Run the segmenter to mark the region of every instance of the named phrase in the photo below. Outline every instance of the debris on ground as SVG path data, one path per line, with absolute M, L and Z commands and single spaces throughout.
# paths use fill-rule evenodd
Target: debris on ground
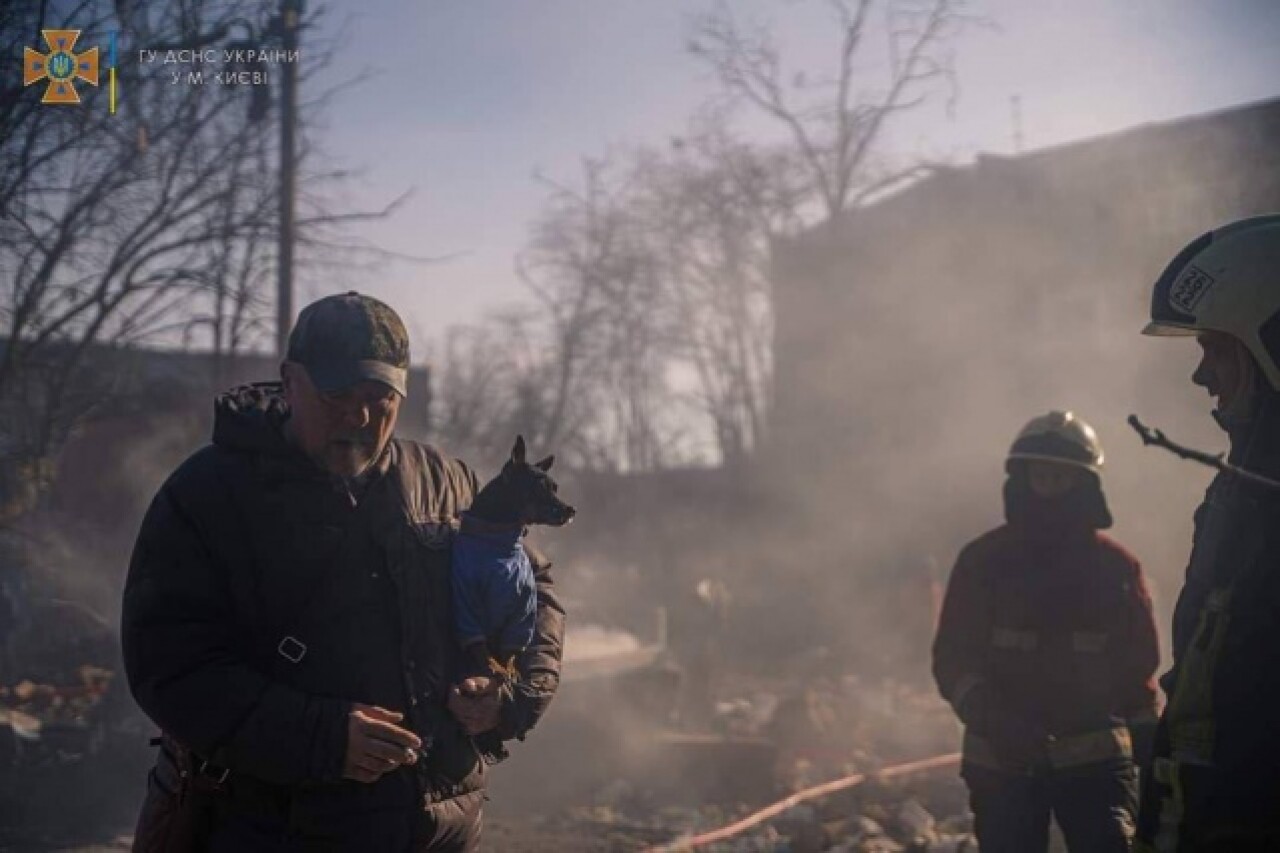
M 626 853 L 656 849 L 680 850 L 679 842 L 721 829 L 807 788 L 856 774 L 866 774 L 862 783 L 799 804 L 736 835 L 698 848 L 713 853 L 821 853 L 956 853 L 976 851 L 966 790 L 953 765 L 897 779 L 879 777 L 880 769 L 937 754 L 954 754 L 959 739 L 954 717 L 933 691 L 890 682 L 870 684 L 852 677 L 806 680 L 794 685 L 740 677 L 731 681 L 741 692 L 717 698 L 707 731 L 655 729 L 647 734 L 641 746 L 632 748 L 627 763 L 613 768 L 615 776 L 600 779 L 582 804 L 516 820 L 502 812 L 503 798 L 495 795 L 497 818 L 484 849 L 514 853 Z

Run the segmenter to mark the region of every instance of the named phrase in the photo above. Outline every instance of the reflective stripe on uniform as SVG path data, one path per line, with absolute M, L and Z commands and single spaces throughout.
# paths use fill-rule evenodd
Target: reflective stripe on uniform
M 1051 766 L 1057 769 L 1081 766 L 1093 763 L 1133 757 L 1132 739 L 1128 727 L 1118 726 L 1113 728 L 1052 739 L 1048 746 L 1049 761 Z
M 1046 751 L 1049 769 L 1065 769 L 1121 759 L 1133 759 L 1132 739 L 1126 726 L 1118 726 L 1113 728 L 1055 738 L 1047 742 Z M 1028 767 L 1015 767 L 1000 759 L 988 739 L 966 729 L 963 742 L 963 756 L 965 761 L 987 769 L 1008 772 L 1024 772 Z
M 1105 650 L 1109 636 L 1106 632 L 1090 632 L 1080 631 L 1072 633 L 1072 647 L 1075 652 L 1082 653 L 1099 653 Z
M 1213 757 L 1215 736 L 1215 722 L 1213 714 L 1213 688 L 1215 671 L 1224 647 L 1230 621 L 1229 607 L 1232 593 L 1231 587 L 1219 587 L 1210 591 L 1200 612 L 1194 633 L 1179 662 L 1177 679 L 1166 710 L 1165 721 L 1168 730 L 1170 755 L 1155 757 L 1152 768 L 1154 780 L 1164 790 L 1156 803 L 1158 810 L 1154 838 L 1147 849 L 1153 853 L 1177 853 L 1186 808 L 1182 769 L 1187 766 L 1211 766 Z
M 994 647 L 1004 649 L 1014 649 L 1022 651 L 1033 651 L 1039 646 L 1039 637 L 1035 632 L 999 627 L 993 627 L 991 635 L 991 643 Z
M 1155 783 L 1168 792 L 1159 798 L 1159 810 L 1155 836 L 1147 849 L 1153 853 L 1177 853 L 1179 846 L 1179 837 L 1183 815 L 1183 788 L 1177 763 L 1166 757 L 1156 757 L 1152 763 L 1152 773 Z
M 1211 591 L 1202 610 L 1196 630 L 1179 664 L 1177 682 L 1169 702 L 1167 718 L 1172 758 L 1178 763 L 1207 766 L 1212 763 L 1214 728 L 1212 693 L 1215 670 L 1225 642 L 1230 620 L 1228 610 L 1232 590 L 1225 586 Z

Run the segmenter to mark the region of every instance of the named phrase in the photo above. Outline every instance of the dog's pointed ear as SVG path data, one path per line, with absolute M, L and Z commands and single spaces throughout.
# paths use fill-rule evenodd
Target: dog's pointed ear
M 525 464 L 526 452 L 525 442 L 522 435 L 518 435 L 514 444 L 511 457 L 511 462 L 517 465 L 521 465 Z
M 534 464 L 534 466 L 544 472 L 549 471 L 554 463 L 555 458 L 554 454 Z

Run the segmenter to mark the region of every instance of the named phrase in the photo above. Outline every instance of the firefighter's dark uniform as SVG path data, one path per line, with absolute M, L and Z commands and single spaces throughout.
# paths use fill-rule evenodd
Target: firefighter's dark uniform
M 1033 853 L 1047 850 L 1050 814 L 1056 818 L 1073 853 L 1107 853 L 1130 849 L 1137 794 L 1130 725 L 1154 723 L 1155 699 L 1153 676 L 1159 658 L 1150 600 L 1138 562 L 1128 551 L 1096 530 L 1101 523 L 1046 526 L 1010 510 L 1009 522 L 964 547 L 951 575 L 934 646 L 934 673 L 939 689 L 965 723 L 962 773 L 970 789 L 978 839 L 984 853 Z M 1017 502 L 1025 488 L 1014 475 L 1006 488 L 1006 505 Z
M 1280 491 L 1219 474 L 1196 513 L 1193 550 L 1174 618 L 1174 668 L 1161 679 L 1169 698 L 1158 732 L 1152 772 L 1144 778 L 1138 850 L 1165 853 L 1255 853 L 1280 850 Z M 1231 429 L 1231 462 L 1271 478 L 1280 478 L 1280 393 L 1265 389 L 1260 415 Z

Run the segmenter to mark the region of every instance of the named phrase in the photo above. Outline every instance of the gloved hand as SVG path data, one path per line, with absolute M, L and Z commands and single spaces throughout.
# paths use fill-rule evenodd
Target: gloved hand
M 988 684 L 973 688 L 956 712 L 963 723 L 976 734 L 985 739 L 1002 762 L 1021 767 L 1047 763 L 1049 735 L 1039 726 L 1008 710 L 1007 706 Z

